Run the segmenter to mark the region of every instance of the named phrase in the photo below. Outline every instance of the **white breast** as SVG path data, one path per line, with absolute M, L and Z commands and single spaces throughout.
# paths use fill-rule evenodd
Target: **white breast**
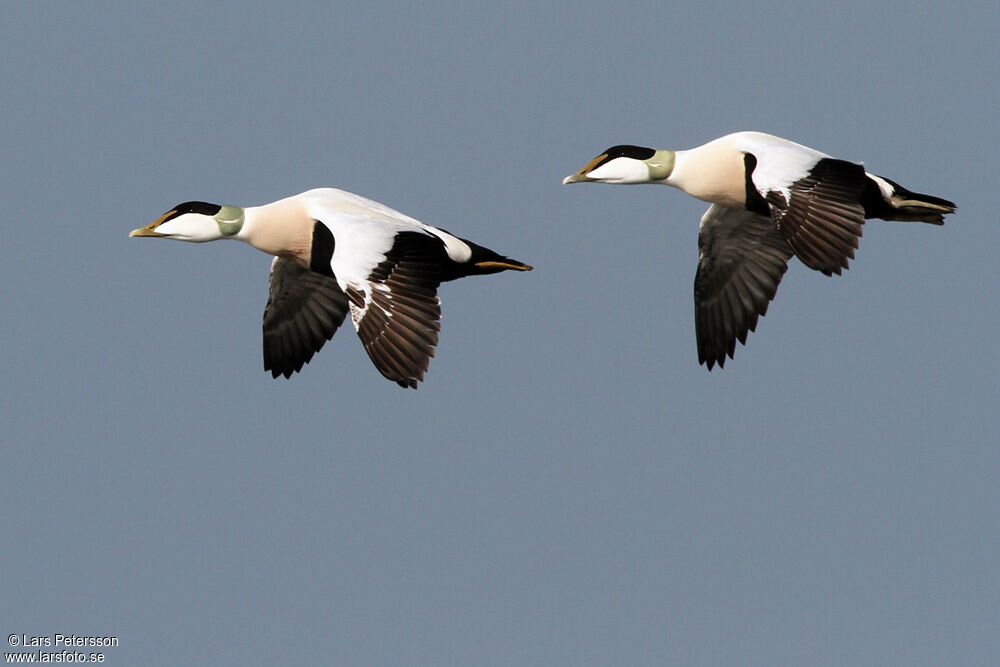
M 688 194 L 699 199 L 724 206 L 735 207 L 745 204 L 745 174 L 743 154 L 729 137 L 723 137 L 691 150 L 675 152 L 675 165 L 667 183 L 681 189 Z

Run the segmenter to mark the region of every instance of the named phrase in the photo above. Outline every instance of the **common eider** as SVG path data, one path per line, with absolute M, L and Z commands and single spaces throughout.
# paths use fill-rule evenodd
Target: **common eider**
M 403 387 L 415 388 L 423 378 L 438 341 L 441 313 L 437 287 L 443 282 L 475 274 L 490 274 L 506 270 L 529 271 L 530 266 L 426 224 L 369 199 L 337 189 L 320 188 L 256 207 L 223 206 L 194 200 L 177 205 L 149 225 L 132 231 L 129 236 L 167 238 L 192 242 L 237 239 L 273 256 L 269 281 L 269 297 L 263 314 L 263 358 L 265 371 L 288 378 L 310 360 L 334 334 L 350 310 L 351 319 L 372 362 L 383 375 Z
M 694 284 L 696 336 L 699 362 L 711 369 L 733 357 L 736 339 L 745 345 L 747 333 L 755 329 L 759 316 L 764 315 L 793 254 L 809 267 L 827 275 L 840 274 L 854 255 L 866 218 L 944 224 L 943 215 L 955 212 L 957 206 L 948 200 L 907 190 L 892 180 L 868 172 L 862 164 L 841 160 L 785 139 L 758 132 L 736 132 L 689 150 L 671 151 L 628 145 L 610 147 L 579 171 L 565 178 L 563 183 L 596 182 L 619 184 L 659 183 L 673 186 L 711 205 L 701 219 L 699 235 L 699 261 Z

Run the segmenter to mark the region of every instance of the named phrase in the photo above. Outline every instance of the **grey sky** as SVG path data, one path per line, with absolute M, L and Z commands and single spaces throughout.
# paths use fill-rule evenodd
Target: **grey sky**
M 1000 654 L 1000 499 L 997 202 L 1000 8 L 994 3 L 950 5 L 891 3 L 576 3 L 539 8 L 533 3 L 346 3 L 328 8 L 245 3 L 199 5 L 8 2 L 0 15 L 3 242 L 0 246 L 4 482 L 0 499 L 7 516 L 0 626 L 7 634 L 117 635 L 105 664 L 570 665 L 986 664 Z M 320 185 L 345 188 L 536 266 L 535 272 L 470 278 L 443 286 L 442 342 L 419 391 L 404 391 L 379 376 L 348 326 L 292 381 L 274 381 L 262 371 L 260 329 L 270 258 L 238 243 L 193 245 L 128 238 L 127 234 L 185 199 L 256 205 Z M 686 149 L 742 128 L 771 132 L 866 166 L 911 188 L 959 202 L 945 227 L 870 221 L 850 272 L 832 280 L 793 262 L 766 317 L 724 370 L 708 373 L 696 363 L 692 292 L 702 203 L 668 187 L 563 187 L 560 180 L 613 143 Z

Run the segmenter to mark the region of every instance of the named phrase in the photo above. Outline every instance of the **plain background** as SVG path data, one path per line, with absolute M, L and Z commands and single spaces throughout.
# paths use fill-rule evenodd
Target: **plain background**
M 0 151 L 3 459 L 0 629 L 6 633 L 116 635 L 105 664 L 578 665 L 988 665 L 1000 655 L 998 202 L 998 3 L 313 3 L 5 3 L 0 10 Z M 182 200 L 257 205 L 320 185 L 352 190 L 536 266 L 533 273 L 471 278 L 444 286 L 442 343 L 420 390 L 405 392 L 376 373 L 349 325 L 294 379 L 274 381 L 261 370 L 260 330 L 270 258 L 240 244 L 192 245 L 126 237 Z M 561 179 L 614 143 L 685 149 L 742 128 L 768 131 L 856 161 L 912 189 L 956 200 L 961 208 L 944 227 L 871 221 L 849 273 L 828 279 L 794 261 L 768 314 L 727 367 L 710 373 L 696 363 L 692 299 L 698 221 L 706 205 L 666 187 L 561 186 Z

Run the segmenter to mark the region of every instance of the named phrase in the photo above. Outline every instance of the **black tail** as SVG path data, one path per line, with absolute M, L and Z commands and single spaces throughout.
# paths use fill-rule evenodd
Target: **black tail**
M 944 215 L 954 213 L 957 208 L 955 203 L 945 199 L 911 191 L 884 177 L 876 177 L 888 185 L 891 192 L 887 194 L 869 173 L 868 187 L 863 196 L 862 203 L 865 209 L 866 218 L 879 218 L 892 221 L 916 221 L 939 225 L 944 225 Z
M 499 254 L 487 248 L 478 245 L 466 239 L 461 239 L 472 249 L 472 254 L 469 260 L 461 263 L 447 262 L 443 269 L 442 282 L 472 275 L 479 275 L 490 274 L 508 270 L 529 271 L 534 267 Z

